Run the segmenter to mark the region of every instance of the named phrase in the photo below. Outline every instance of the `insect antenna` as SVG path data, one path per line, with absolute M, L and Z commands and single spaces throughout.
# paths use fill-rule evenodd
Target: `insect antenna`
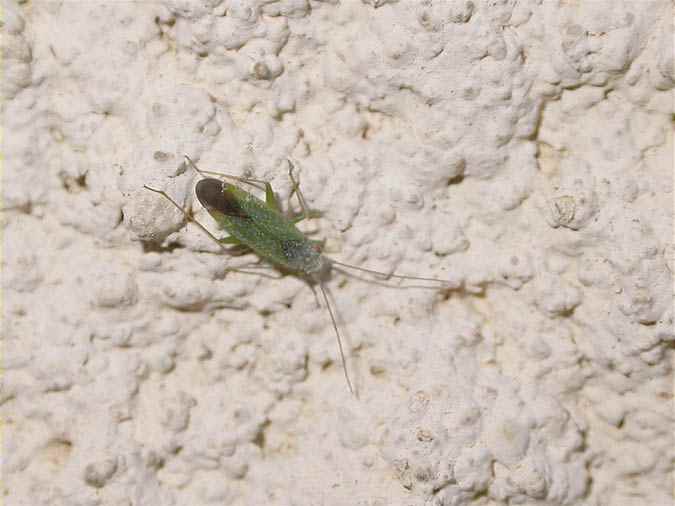
M 338 345 L 340 355 L 345 379 L 347 383 L 349 390 L 352 395 L 355 395 L 355 393 L 349 376 L 346 363 L 341 336 L 338 327 L 334 313 L 329 301 L 323 282 L 319 279 L 318 283 L 325 302 L 329 312 L 334 329 L 336 334 Z
M 312 292 L 314 296 L 317 308 L 318 309 L 322 308 L 321 307 L 317 293 L 313 283 L 309 282 L 308 285 L 312 291 Z
M 206 178 L 206 175 L 213 175 L 234 180 L 254 187 L 260 190 L 265 190 L 266 181 L 238 176 L 233 175 L 219 172 L 199 169 L 196 165 L 186 153 L 184 156 L 189 165 L 202 177 Z
M 415 276 L 403 275 L 392 273 L 387 273 L 340 262 L 330 259 L 330 262 L 341 267 L 352 269 L 374 275 L 375 276 L 387 280 L 393 278 L 398 279 L 433 282 L 450 287 L 455 287 L 457 284 L 449 280 L 443 280 L 434 278 Z
M 420 282 L 419 284 L 396 284 L 394 280 L 388 280 L 371 276 L 361 275 L 360 273 L 351 271 L 337 266 L 333 266 L 333 270 L 340 273 L 345 276 L 354 279 L 386 288 L 397 289 L 417 289 L 442 290 L 450 287 L 450 285 L 446 286 L 438 285 L 429 285 L 427 281 Z
M 143 185 L 144 188 L 160 195 L 166 199 L 178 209 L 184 216 L 186 220 L 195 224 L 196 225 L 225 251 L 227 251 L 226 247 L 205 227 L 191 216 L 189 213 L 164 191 L 157 189 L 151 187 L 147 185 Z

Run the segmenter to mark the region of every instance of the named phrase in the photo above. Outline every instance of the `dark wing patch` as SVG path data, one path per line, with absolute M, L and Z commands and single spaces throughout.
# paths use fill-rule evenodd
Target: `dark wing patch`
M 195 190 L 198 199 L 202 205 L 208 210 L 215 210 L 227 216 L 246 218 L 250 217 L 241 207 L 239 200 L 229 192 L 222 181 L 214 178 L 206 178 L 197 182 Z

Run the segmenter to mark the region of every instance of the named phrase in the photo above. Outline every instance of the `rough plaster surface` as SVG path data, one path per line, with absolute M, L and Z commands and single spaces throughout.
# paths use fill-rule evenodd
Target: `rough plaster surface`
M 668 505 L 673 500 L 672 123 L 673 54 L 672 11 L 669 2 L 592 1 L 180 0 L 157 2 L 36 1 L 3 4 L 3 66 L 3 228 L 3 496 L 7 505 L 555 505 Z M 361 397 L 351 398 L 342 377 L 331 322 L 303 281 L 226 273 L 226 267 L 251 263 L 251 256 L 229 258 L 158 195 L 142 190 L 143 183 L 163 188 L 211 228 L 213 223 L 192 197 L 195 175 L 180 164 L 187 152 L 203 167 L 271 180 L 282 198 L 289 195 L 285 158 L 299 161 L 304 192 L 312 206 L 326 213 L 303 228 L 326 240 L 330 257 L 363 266 L 451 280 L 454 290 L 392 289 L 335 274 L 329 283 L 348 343 L 350 368 Z

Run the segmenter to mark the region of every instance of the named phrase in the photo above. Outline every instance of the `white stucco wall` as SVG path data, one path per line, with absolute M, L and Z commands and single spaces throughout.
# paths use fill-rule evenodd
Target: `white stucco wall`
M 665 505 L 673 502 L 673 141 L 673 12 L 668 1 L 266 0 L 95 2 L 38 1 L 3 3 L 3 321 L 1 406 L 5 505 L 507 505 Z M 327 241 L 327 256 L 358 266 L 451 280 L 454 290 L 388 288 L 335 273 L 329 282 L 359 399 L 348 394 L 329 317 L 303 281 L 226 273 L 227 267 L 249 264 L 255 257 L 228 257 L 166 201 L 142 185 L 163 188 L 220 236 L 193 196 L 196 175 L 181 164 L 187 152 L 202 168 L 269 179 L 284 201 L 290 190 L 285 159 L 297 159 L 305 197 L 323 216 L 300 227 Z

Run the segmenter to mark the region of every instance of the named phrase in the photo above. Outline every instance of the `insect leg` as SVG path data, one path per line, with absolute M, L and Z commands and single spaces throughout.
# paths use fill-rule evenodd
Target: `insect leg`
M 224 244 L 228 244 L 234 246 L 238 246 L 242 244 L 239 240 L 232 236 L 228 236 L 217 240 L 221 243 Z
M 249 247 L 245 245 L 240 243 L 241 244 L 235 244 L 227 248 L 227 253 L 232 256 L 241 256 L 246 255 L 252 253 L 252 251 Z M 224 238 L 229 239 L 230 237 Z M 220 241 L 223 242 L 223 240 Z
M 295 168 L 295 164 L 288 158 L 289 170 L 289 177 L 292 183 L 292 188 L 289 196 L 289 200 L 295 194 L 297 195 L 299 204 L 300 204 L 302 211 L 299 216 L 293 216 L 289 218 L 292 223 L 297 223 L 305 219 L 321 217 L 322 213 L 321 212 L 310 209 L 304 196 L 300 188 L 300 181 L 294 174 Z
M 281 207 L 269 182 L 265 182 L 266 202 L 267 206 L 271 208 L 280 213 L 282 212 Z
M 298 201 L 302 210 L 302 214 L 298 220 L 307 219 L 310 217 L 309 209 L 306 203 L 304 196 L 301 191 L 300 188 L 299 180 L 295 178 L 294 174 L 295 166 L 292 161 L 288 158 L 289 170 L 288 174 L 292 184 L 292 189 L 289 198 L 296 194 L 298 198 Z

